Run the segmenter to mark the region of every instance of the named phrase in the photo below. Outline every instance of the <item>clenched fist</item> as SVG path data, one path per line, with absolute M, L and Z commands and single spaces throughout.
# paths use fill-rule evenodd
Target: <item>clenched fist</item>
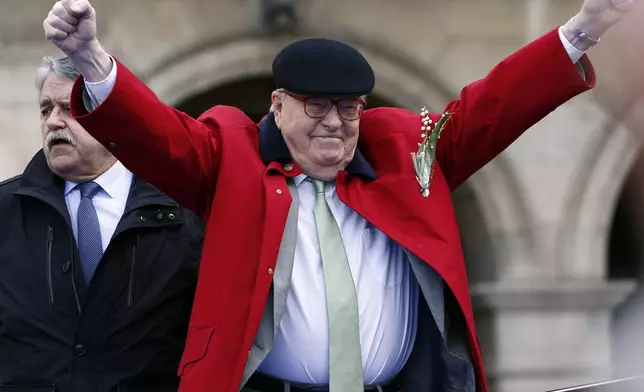
M 79 51 L 86 50 L 96 39 L 97 31 L 95 10 L 87 0 L 62 0 L 55 3 L 44 23 L 46 37 L 67 55 L 72 55 Z
M 97 38 L 96 12 L 88 0 L 60 0 L 54 4 L 43 24 L 46 38 L 68 56 L 80 70 L 86 80 L 93 82 L 103 80 L 110 72 L 112 64 L 108 54 L 101 46 Z

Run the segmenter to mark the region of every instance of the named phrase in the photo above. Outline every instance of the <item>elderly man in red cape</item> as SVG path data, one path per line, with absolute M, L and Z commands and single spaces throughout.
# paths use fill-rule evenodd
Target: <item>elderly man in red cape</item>
M 363 110 L 376 81 L 372 70 L 362 55 L 345 43 L 324 39 L 306 39 L 286 46 L 272 64 L 277 89 L 272 93 L 272 111 L 257 125 L 237 108 L 215 106 L 196 120 L 164 104 L 121 63 L 109 55 L 96 39 L 95 11 L 87 0 L 63 0 L 55 4 L 44 24 L 47 38 L 70 57 L 82 72 L 72 94 L 72 112 L 81 125 L 131 170 L 201 216 L 208 223 L 200 274 L 186 346 L 179 369 L 182 392 L 285 391 L 330 391 L 334 392 L 381 391 L 487 391 L 479 344 L 475 330 L 462 251 L 450 192 L 512 143 L 522 133 L 561 104 L 594 86 L 594 71 L 584 52 L 631 7 L 630 0 L 586 0 L 580 12 L 568 21 L 505 59 L 485 78 L 469 85 L 440 115 L 387 108 Z

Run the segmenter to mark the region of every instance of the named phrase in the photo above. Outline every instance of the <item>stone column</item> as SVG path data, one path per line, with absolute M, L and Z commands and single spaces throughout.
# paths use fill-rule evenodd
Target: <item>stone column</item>
M 561 280 L 503 281 L 477 284 L 472 287 L 472 295 L 490 390 L 496 392 L 536 392 L 606 380 L 612 378 L 611 359 L 611 310 L 633 290 L 635 283 L 628 281 L 613 282 L 592 280 Z
M 526 0 L 526 12 L 525 16 L 526 20 L 525 27 L 525 41 L 530 42 L 537 38 L 543 33 L 543 29 L 546 24 L 547 15 L 549 4 L 549 0 Z

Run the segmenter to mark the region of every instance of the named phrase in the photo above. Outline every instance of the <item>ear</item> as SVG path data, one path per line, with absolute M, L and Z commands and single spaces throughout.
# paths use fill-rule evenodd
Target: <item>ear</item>
M 271 95 L 271 101 L 275 119 L 276 124 L 279 129 L 280 125 L 282 112 L 283 103 L 282 102 L 283 97 L 283 93 L 277 91 L 273 91 Z

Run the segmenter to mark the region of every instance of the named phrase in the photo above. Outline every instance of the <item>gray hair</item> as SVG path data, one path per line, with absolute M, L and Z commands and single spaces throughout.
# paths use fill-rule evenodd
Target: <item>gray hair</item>
M 281 93 L 286 93 L 287 90 L 283 88 L 279 88 L 279 89 L 274 90 L 274 92 Z M 361 95 L 360 98 L 364 100 L 366 103 L 368 96 L 366 95 Z M 272 104 L 271 105 L 269 109 L 269 113 L 272 113 L 274 110 L 274 108 Z
M 53 75 L 73 81 L 77 79 L 80 74 L 79 70 L 68 57 L 57 57 L 45 56 L 41 65 L 36 71 L 35 84 L 39 94 L 41 93 L 45 82 L 48 76 Z

